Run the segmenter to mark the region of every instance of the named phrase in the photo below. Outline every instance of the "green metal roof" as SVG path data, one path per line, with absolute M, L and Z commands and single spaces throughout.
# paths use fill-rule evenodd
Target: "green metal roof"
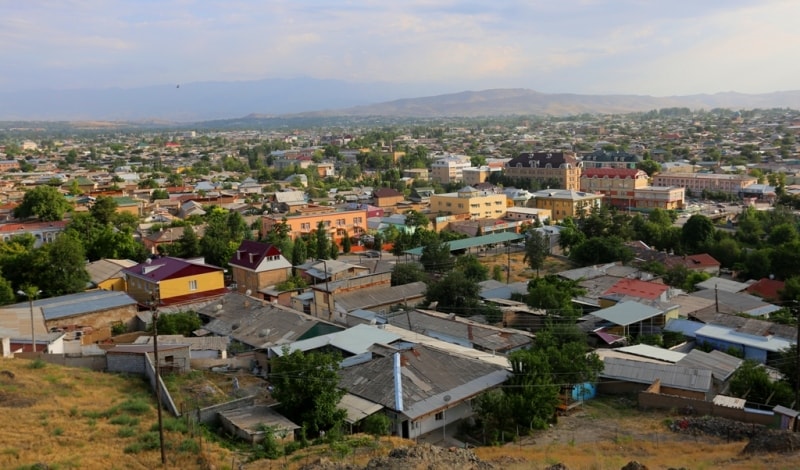
M 447 242 L 451 252 L 455 251 L 468 249 L 476 247 L 520 240 L 524 238 L 523 235 L 511 232 L 501 232 L 487 235 L 451 241 Z M 418 247 L 404 251 L 404 253 L 419 256 L 422 254 L 423 247 Z

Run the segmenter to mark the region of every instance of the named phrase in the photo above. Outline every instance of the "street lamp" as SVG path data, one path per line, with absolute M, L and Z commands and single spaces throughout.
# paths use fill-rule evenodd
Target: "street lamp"
M 35 326 L 33 310 L 33 301 L 42 291 L 34 287 L 29 287 L 27 292 L 22 290 L 18 290 L 17 294 L 27 297 L 29 301 L 30 314 L 31 324 L 32 352 L 36 353 L 35 332 Z
M 152 315 L 153 328 L 154 334 L 153 338 L 154 352 L 155 375 L 157 404 L 157 410 L 159 433 L 161 458 L 162 466 L 166 464 L 163 430 L 162 411 L 161 388 L 160 368 L 158 352 L 158 332 L 157 328 L 158 316 L 158 301 L 155 293 L 151 293 L 151 297 L 148 302 Z

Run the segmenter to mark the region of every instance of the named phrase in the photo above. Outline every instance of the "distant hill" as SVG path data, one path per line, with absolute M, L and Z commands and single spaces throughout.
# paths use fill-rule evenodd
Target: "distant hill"
M 124 121 L 144 123 L 165 122 L 193 123 L 216 120 L 235 121 L 245 119 L 251 122 L 274 118 L 306 120 L 315 118 L 380 116 L 412 118 L 496 116 L 505 115 L 541 115 L 560 116 L 584 113 L 626 113 L 672 107 L 687 107 L 693 109 L 731 108 L 742 109 L 786 107 L 800 109 L 800 91 L 788 91 L 763 94 L 722 93 L 685 96 L 657 97 L 641 95 L 608 95 L 548 94 L 526 89 L 493 89 L 400 99 L 396 98 L 420 96 L 420 89 L 384 83 L 365 83 L 299 78 L 232 82 L 204 82 L 125 89 L 35 90 L 0 94 L 0 121 Z
M 692 109 L 730 108 L 737 109 L 770 108 L 789 108 L 800 109 L 800 91 L 777 92 L 766 94 L 743 94 L 734 92 L 685 96 L 657 97 L 638 95 L 603 95 L 547 94 L 525 89 L 495 89 L 482 91 L 469 91 L 422 98 L 404 99 L 377 104 L 316 113 L 304 113 L 303 115 L 386 116 L 421 117 L 433 117 L 456 116 L 469 117 L 511 115 L 533 115 L 564 116 L 584 113 L 597 114 L 639 112 L 672 107 L 686 107 Z

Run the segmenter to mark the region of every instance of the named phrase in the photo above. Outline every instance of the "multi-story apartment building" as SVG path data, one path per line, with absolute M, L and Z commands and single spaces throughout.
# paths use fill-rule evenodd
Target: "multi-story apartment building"
M 683 209 L 685 200 L 685 190 L 681 187 L 676 187 L 646 186 L 648 187 L 638 188 L 634 191 L 633 207 L 639 209 L 651 209 L 658 208 L 666 210 L 678 210 Z
M 463 184 L 471 186 L 475 186 L 485 182 L 493 172 L 502 172 L 502 166 L 492 167 L 494 166 L 485 165 L 480 167 L 476 167 L 464 168 L 462 172 L 463 174 Z
M 507 199 L 506 195 L 502 193 L 498 194 L 493 192 L 481 191 L 469 186 L 467 186 L 455 193 L 435 194 L 432 195 L 430 201 L 430 209 L 433 213 L 445 215 L 450 215 L 469 214 L 470 220 L 485 219 L 497 219 L 502 218 L 506 215 Z
M 682 187 L 689 191 L 694 195 L 700 195 L 704 190 L 709 191 L 724 192 L 732 194 L 739 194 L 744 188 L 757 183 L 757 178 L 745 175 L 733 174 L 689 173 L 658 173 L 653 178 L 653 185 L 658 186 L 677 186 Z
M 431 164 L 430 175 L 430 179 L 443 185 L 455 182 L 463 181 L 463 169 L 472 167 L 470 157 L 463 155 L 449 155 L 449 156 L 438 159 Z
M 644 171 L 634 169 L 606 167 L 608 168 L 585 168 L 580 178 L 580 190 L 584 192 L 604 194 L 604 204 L 618 207 L 630 207 L 635 195 L 635 190 L 649 186 L 649 178 Z
M 535 208 L 550 210 L 551 214 L 552 220 L 556 222 L 568 217 L 579 217 L 582 215 L 589 215 L 593 210 L 601 207 L 603 195 L 599 194 L 594 194 L 570 190 L 553 189 L 538 191 L 534 193 Z
M 361 209 L 338 211 L 330 207 L 316 206 L 310 206 L 299 210 L 300 214 L 286 217 L 289 228 L 289 235 L 293 240 L 317 230 L 318 223 L 322 222 L 325 227 L 330 238 L 340 244 L 342 239 L 346 237 L 359 237 L 367 231 L 367 209 Z M 262 216 L 262 233 L 268 233 L 274 225 L 280 223 L 285 216 L 278 213 Z
M 505 167 L 505 175 L 512 178 L 537 181 L 541 186 L 555 186 L 560 189 L 573 190 L 578 190 L 580 186 L 581 164 L 572 152 L 536 152 L 534 153 L 525 153 L 509 161 Z
M 597 150 L 582 157 L 583 169 L 594 168 L 620 168 L 635 169 L 637 164 L 641 161 L 643 157 L 622 151 L 613 151 Z

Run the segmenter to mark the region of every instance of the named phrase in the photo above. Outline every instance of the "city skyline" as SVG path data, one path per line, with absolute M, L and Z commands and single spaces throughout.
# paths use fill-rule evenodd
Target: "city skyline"
M 409 97 L 494 88 L 527 88 L 547 93 L 632 94 L 663 96 L 731 91 L 754 93 L 798 89 L 793 79 L 800 71 L 800 64 L 789 59 L 794 45 L 800 43 L 800 34 L 792 26 L 793 19 L 800 16 L 800 3 L 782 0 L 690 3 L 686 1 L 669 2 L 581 0 L 556 2 L 474 2 L 423 0 L 397 4 L 357 1 L 257 2 L 215 3 L 186 0 L 104 2 L 88 0 L 50 3 L 25 2 L 0 5 L 0 59 L 9 69 L 0 76 L 0 92 L 45 89 L 132 88 L 162 85 L 305 77 L 367 83 L 381 82 L 404 85 Z

